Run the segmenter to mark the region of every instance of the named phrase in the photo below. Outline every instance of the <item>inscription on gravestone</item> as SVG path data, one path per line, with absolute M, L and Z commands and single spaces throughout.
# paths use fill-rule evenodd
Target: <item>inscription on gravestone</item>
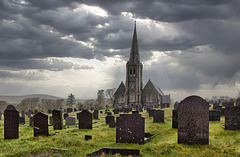
M 225 114 L 225 130 L 240 130 L 240 106 L 236 106 L 232 107 L 226 107 Z
M 178 143 L 181 144 L 209 144 L 209 103 L 205 100 L 198 96 L 189 96 L 179 103 L 178 110 Z
M 84 110 L 80 113 L 79 114 L 79 129 L 92 129 L 92 112 L 91 114 L 88 110 Z
M 17 139 L 19 136 L 19 113 L 13 105 L 8 105 L 5 111 L 4 112 L 4 139 Z
M 144 144 L 145 128 L 145 118 L 141 117 L 141 115 L 139 114 L 121 114 L 119 115 L 121 116 L 117 117 L 116 124 L 117 128 L 116 129 L 116 142 L 119 143 L 133 143 Z
M 153 122 L 158 123 L 164 122 L 164 111 L 162 110 L 155 110 L 153 114 Z
M 63 129 L 63 125 L 62 112 L 58 110 L 53 110 L 52 112 L 53 126 L 54 130 L 59 130 Z
M 41 112 L 39 112 L 33 116 L 34 132 L 34 137 L 41 136 L 47 136 L 49 135 L 48 128 L 48 115 L 45 114 Z

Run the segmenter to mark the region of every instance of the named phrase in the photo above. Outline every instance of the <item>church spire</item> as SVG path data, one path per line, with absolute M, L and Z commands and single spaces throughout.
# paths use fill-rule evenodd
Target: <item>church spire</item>
M 136 29 L 136 20 L 135 23 L 134 32 L 133 36 L 131 49 L 129 62 L 134 63 L 139 63 L 140 61 L 139 53 L 138 48 L 137 34 Z

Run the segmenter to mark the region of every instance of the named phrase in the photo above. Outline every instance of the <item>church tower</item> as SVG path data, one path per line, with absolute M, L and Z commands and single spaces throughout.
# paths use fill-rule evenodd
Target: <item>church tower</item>
M 136 21 L 135 24 L 133 36 L 132 43 L 129 60 L 126 65 L 126 101 L 126 105 L 130 106 L 131 107 L 136 107 L 136 105 L 139 105 L 143 103 L 141 103 L 142 97 L 142 69 L 143 67 L 141 61 L 140 63 L 140 58 L 138 49 L 138 45 L 136 27 Z

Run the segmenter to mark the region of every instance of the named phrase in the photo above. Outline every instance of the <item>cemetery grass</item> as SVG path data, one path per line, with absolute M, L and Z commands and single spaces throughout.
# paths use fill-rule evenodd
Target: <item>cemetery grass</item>
M 93 120 L 93 130 L 79 130 L 77 125 L 61 130 L 53 130 L 53 126 L 49 126 L 49 133 L 52 134 L 58 131 L 55 136 L 41 137 L 33 137 L 33 128 L 27 126 L 28 122 L 24 125 L 20 125 L 19 130 L 19 139 L 4 140 L 4 135 L 3 120 L 0 120 L 0 156 L 25 156 L 29 157 L 36 156 L 83 156 L 102 148 L 118 148 L 139 149 L 141 154 L 145 157 L 156 156 L 190 156 L 194 157 L 199 156 L 231 156 L 240 157 L 240 131 L 225 131 L 223 127 L 224 123 L 224 117 L 221 117 L 221 122 L 209 122 L 209 145 L 189 145 L 177 144 L 177 129 L 172 129 L 172 123 L 171 119 L 172 113 L 172 108 L 164 109 L 165 119 L 165 123 L 153 123 L 153 118 L 147 115 L 146 111 L 141 113 L 144 118 L 145 116 L 145 132 L 149 132 L 156 135 L 151 141 L 143 145 L 122 143 L 116 143 L 116 128 L 109 128 L 107 124 L 105 124 L 105 114 L 99 114 L 99 120 Z M 85 142 L 85 135 L 92 135 L 93 139 Z M 70 116 L 77 114 L 71 112 Z M 27 117 L 25 121 L 29 121 Z M 116 117 L 120 115 L 113 115 Z

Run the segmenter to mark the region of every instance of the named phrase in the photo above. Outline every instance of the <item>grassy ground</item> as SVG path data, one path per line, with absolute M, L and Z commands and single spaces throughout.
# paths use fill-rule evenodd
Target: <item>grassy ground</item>
M 60 132 L 53 136 L 45 137 L 33 137 L 33 128 L 26 125 L 20 125 L 19 132 L 19 139 L 4 140 L 4 135 L 3 120 L 0 120 L 0 156 L 26 156 L 30 157 L 37 156 L 83 156 L 104 147 L 117 148 L 140 149 L 140 153 L 145 157 L 156 156 L 190 156 L 194 157 L 199 156 L 233 156 L 240 157 L 240 131 L 225 131 L 223 127 L 224 123 L 224 117 L 221 117 L 221 122 L 210 122 L 209 133 L 209 145 L 187 145 L 177 144 L 177 129 L 172 129 L 172 123 L 171 118 L 172 112 L 172 108 L 164 109 L 165 113 L 165 123 L 153 123 L 153 119 L 148 117 L 147 113 L 145 111 L 141 114 L 145 119 L 145 132 L 149 132 L 156 135 L 151 141 L 143 145 L 135 144 L 128 144 L 116 143 L 116 128 L 109 128 L 107 124 L 105 124 L 105 114 L 100 114 L 100 120 L 93 120 L 93 130 L 80 130 L 75 126 L 71 126 L 70 128 L 56 131 Z M 93 140 L 85 141 L 84 138 L 85 134 L 93 136 Z M 56 133 L 51 125 L 49 128 L 49 133 Z M 68 150 L 60 150 L 56 148 L 63 148 Z M 77 113 L 71 113 L 74 115 Z M 115 117 L 120 115 L 114 115 Z

